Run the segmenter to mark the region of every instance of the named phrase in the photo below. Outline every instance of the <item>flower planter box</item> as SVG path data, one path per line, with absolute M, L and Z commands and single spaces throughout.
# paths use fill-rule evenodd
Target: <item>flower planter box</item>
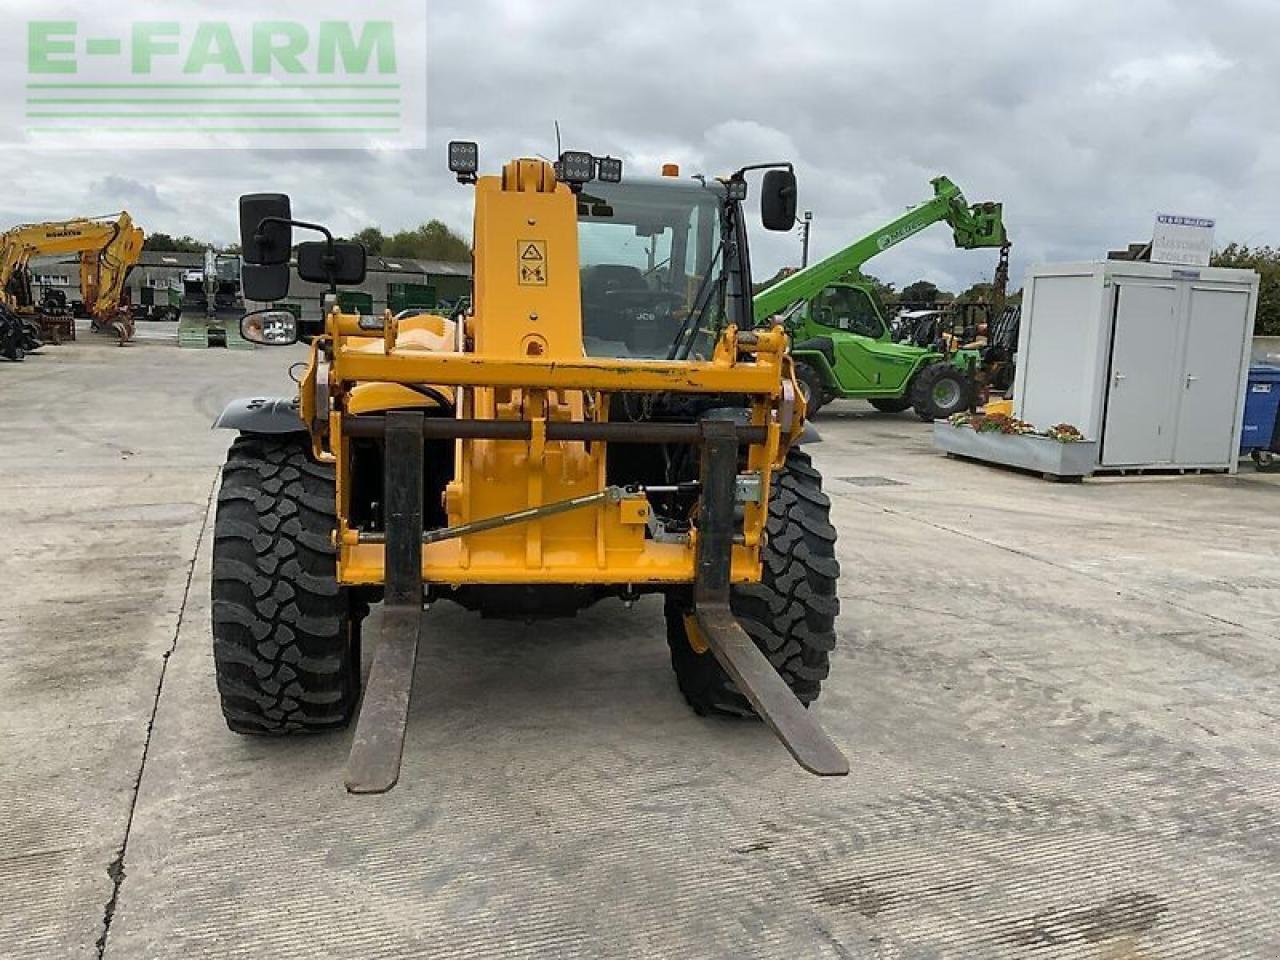
M 978 432 L 969 427 L 956 427 L 946 421 L 934 421 L 934 445 L 948 454 L 1035 472 L 1053 479 L 1081 479 L 1097 470 L 1098 456 L 1097 444 L 1094 440 L 1064 443 L 1047 437 L 1031 435 L 1008 435 L 995 432 Z

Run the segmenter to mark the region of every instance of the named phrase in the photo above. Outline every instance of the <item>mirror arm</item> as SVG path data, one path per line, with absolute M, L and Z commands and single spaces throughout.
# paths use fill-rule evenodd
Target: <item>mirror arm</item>
M 794 174 L 794 166 L 792 162 L 786 161 L 778 161 L 776 162 L 764 162 L 745 166 L 741 168 L 734 174 L 734 178 L 741 178 L 749 171 L 772 169 L 785 169 Z
M 293 219 L 277 217 L 268 217 L 261 220 L 255 233 L 255 239 L 261 243 L 264 238 L 262 227 L 266 224 L 282 224 L 303 229 L 311 230 L 323 234 L 326 238 L 332 250 L 334 239 L 328 228 L 322 225 Z
M 330 293 L 336 294 L 337 290 L 336 280 L 334 279 L 337 262 L 334 237 L 328 228 L 320 224 L 279 217 L 268 217 L 260 221 L 254 239 L 261 245 L 265 239 L 262 228 L 267 223 L 277 223 L 321 233 L 326 238 L 327 250 L 325 261 L 330 278 Z

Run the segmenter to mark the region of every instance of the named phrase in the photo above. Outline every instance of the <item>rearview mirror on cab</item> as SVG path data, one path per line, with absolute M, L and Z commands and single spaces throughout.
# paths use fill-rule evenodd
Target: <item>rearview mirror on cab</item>
M 240 198 L 240 227 L 242 256 L 245 263 L 265 266 L 288 265 L 292 251 L 291 200 L 284 194 L 264 193 L 245 195 Z
M 264 266 L 241 262 L 241 285 L 243 296 L 249 300 L 268 303 L 278 301 L 288 295 L 290 283 L 290 268 L 288 264 Z
M 249 299 L 264 302 L 272 302 L 287 296 L 290 280 L 289 264 L 292 244 L 291 203 L 288 195 L 272 193 L 242 195 L 239 204 L 242 260 L 241 279 L 243 295 Z
M 271 346 L 291 345 L 299 340 L 299 329 L 298 320 L 292 312 L 286 310 L 268 309 L 250 313 L 241 318 L 240 326 L 241 334 L 246 340 L 256 344 Z
M 297 250 L 297 272 L 301 280 L 333 286 L 354 286 L 364 282 L 367 274 L 367 254 L 362 244 L 350 241 L 316 242 L 300 243 Z
M 764 174 L 761 196 L 761 216 L 764 227 L 771 231 L 789 231 L 795 226 L 797 205 L 797 182 L 794 172 L 788 169 L 771 169 Z

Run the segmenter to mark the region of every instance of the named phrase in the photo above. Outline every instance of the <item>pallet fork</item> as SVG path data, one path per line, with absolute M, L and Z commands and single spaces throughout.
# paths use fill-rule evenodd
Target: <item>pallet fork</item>
M 383 794 L 395 786 L 399 775 L 418 648 L 423 629 L 423 458 L 424 414 L 420 411 L 388 411 L 385 424 L 386 586 L 382 633 L 367 682 L 345 776 L 346 788 L 354 794 Z M 819 776 L 848 775 L 848 761 L 789 688 L 732 614 L 729 599 L 739 435 L 732 421 L 708 419 L 700 422 L 702 502 L 699 518 L 694 593 L 696 623 L 707 646 L 772 731 L 803 768 Z M 530 519 L 531 511 L 489 521 L 488 526 Z M 543 510 L 573 509 L 578 503 L 548 504 Z M 435 535 L 461 535 L 457 529 Z M 581 498 L 584 505 L 596 498 Z

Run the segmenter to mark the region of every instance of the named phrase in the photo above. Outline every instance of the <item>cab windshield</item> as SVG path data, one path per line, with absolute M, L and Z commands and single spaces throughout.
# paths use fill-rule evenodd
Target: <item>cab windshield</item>
M 579 236 L 584 343 L 587 355 L 602 357 L 672 358 L 707 359 L 723 317 L 724 306 L 720 278 L 724 259 L 721 247 L 720 202 L 718 191 L 679 182 L 587 183 L 578 199 Z

